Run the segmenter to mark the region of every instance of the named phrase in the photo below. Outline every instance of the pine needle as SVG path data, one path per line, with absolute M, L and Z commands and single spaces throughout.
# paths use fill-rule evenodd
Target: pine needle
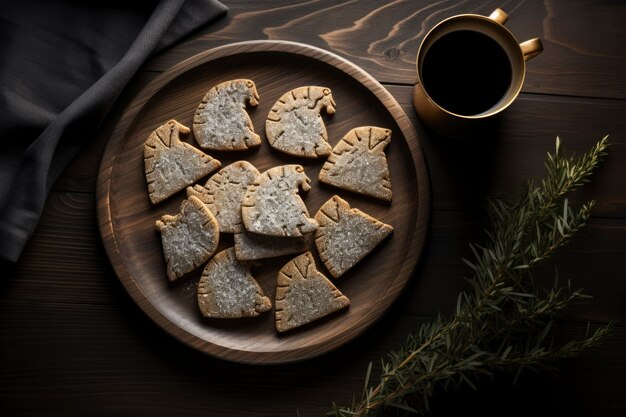
M 557 136 L 555 153 L 549 153 L 545 164 L 547 176 L 537 183 L 526 182 L 517 201 L 489 201 L 490 228 L 484 245 L 470 244 L 475 259 L 465 261 L 472 275 L 468 279 L 472 289 L 459 293 L 454 314 L 447 318 L 440 317 L 421 326 L 399 347 L 381 361 L 382 373 L 376 382 L 370 365 L 367 370 L 365 387 L 360 398 L 349 407 L 336 406 L 329 414 L 336 417 L 359 416 L 383 416 L 391 408 L 417 414 L 427 413 L 429 399 L 444 388 L 465 386 L 477 390 L 477 380 L 492 377 L 495 371 L 510 371 L 516 380 L 523 371 L 553 369 L 555 360 L 571 357 L 598 346 L 610 333 L 613 323 L 602 326 L 580 338 L 560 344 L 554 342 L 554 332 L 560 312 L 571 303 L 589 298 L 581 289 L 572 289 L 570 283 L 560 286 L 556 269 L 554 283 L 551 289 L 537 288 L 531 274 L 564 245 L 586 224 L 595 202 L 589 201 L 576 210 L 571 207 L 567 195 L 589 181 L 590 176 L 606 154 L 609 137 L 605 137 L 580 158 L 563 156 L 560 140 Z

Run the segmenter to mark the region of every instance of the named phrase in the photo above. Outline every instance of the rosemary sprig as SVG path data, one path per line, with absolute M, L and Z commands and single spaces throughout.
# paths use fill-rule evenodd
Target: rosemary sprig
M 553 286 L 548 291 L 536 285 L 532 273 L 558 249 L 570 241 L 574 234 L 584 226 L 596 202 L 589 201 L 576 210 L 570 207 L 567 195 L 588 181 L 593 170 L 600 164 L 609 140 L 605 137 L 580 158 L 563 156 L 559 137 L 553 154 L 548 153 L 546 178 L 537 183 L 528 181 L 516 202 L 497 200 L 489 202 L 490 223 L 485 246 L 470 245 L 474 256 L 472 261 L 464 260 L 472 271 L 469 291 L 459 293 L 455 314 L 448 318 L 439 317 L 410 334 L 404 344 L 381 361 L 382 372 L 377 384 L 370 384 L 372 363 L 367 370 L 364 392 L 350 407 L 335 406 L 329 415 L 340 417 L 355 416 L 378 416 L 393 407 L 401 411 L 423 414 L 429 410 L 429 400 L 438 389 L 466 385 L 476 390 L 475 381 L 503 370 L 516 371 L 515 380 L 523 369 L 550 369 L 556 359 L 571 357 L 598 345 L 611 331 L 612 323 L 600 327 L 582 338 L 559 344 L 553 338 L 553 328 L 558 314 L 571 303 L 591 298 L 580 289 L 572 289 L 569 282 L 561 286 L 556 272 Z

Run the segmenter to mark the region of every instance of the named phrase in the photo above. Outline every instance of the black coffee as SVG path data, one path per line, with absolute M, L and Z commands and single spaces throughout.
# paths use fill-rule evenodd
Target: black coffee
M 475 31 L 461 30 L 444 35 L 431 46 L 424 57 L 422 67 L 422 78 L 424 87 L 428 94 L 438 105 L 451 112 L 463 115 L 475 115 L 488 110 L 498 103 L 506 93 L 512 80 L 512 68 L 506 53 L 498 43 L 486 35 Z

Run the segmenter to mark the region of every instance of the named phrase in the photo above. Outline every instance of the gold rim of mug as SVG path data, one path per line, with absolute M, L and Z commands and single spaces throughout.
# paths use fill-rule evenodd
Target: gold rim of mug
M 427 99 L 436 107 L 446 113 L 455 117 L 466 119 L 483 119 L 494 115 L 506 109 L 518 96 L 524 84 L 526 71 L 526 64 L 520 47 L 519 53 L 522 69 L 518 85 L 516 89 L 509 99 L 505 102 L 494 105 L 495 109 L 475 115 L 464 115 L 452 112 L 442 107 L 433 99 L 429 95 L 423 83 L 419 63 L 423 47 L 431 33 L 441 26 L 452 20 L 456 20 L 464 18 L 477 18 L 484 21 L 500 30 L 514 42 L 519 48 L 519 42 L 510 30 L 503 25 L 486 16 L 475 14 L 460 14 L 444 19 L 428 31 L 419 46 L 416 58 L 416 67 L 417 83 L 422 85 L 422 89 Z M 497 40 L 496 40 L 501 47 L 503 45 Z M 508 90 L 506 94 L 510 94 Z

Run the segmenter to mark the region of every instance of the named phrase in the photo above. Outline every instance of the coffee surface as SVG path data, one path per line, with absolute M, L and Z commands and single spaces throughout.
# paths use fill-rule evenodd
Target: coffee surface
M 476 115 L 484 112 L 495 106 L 505 95 L 511 83 L 512 77 L 512 70 L 507 54 L 497 41 L 482 33 L 468 30 L 461 30 L 446 34 L 434 42 L 428 50 L 423 60 L 421 73 L 424 87 L 429 96 L 441 107 L 453 113 L 464 115 Z

